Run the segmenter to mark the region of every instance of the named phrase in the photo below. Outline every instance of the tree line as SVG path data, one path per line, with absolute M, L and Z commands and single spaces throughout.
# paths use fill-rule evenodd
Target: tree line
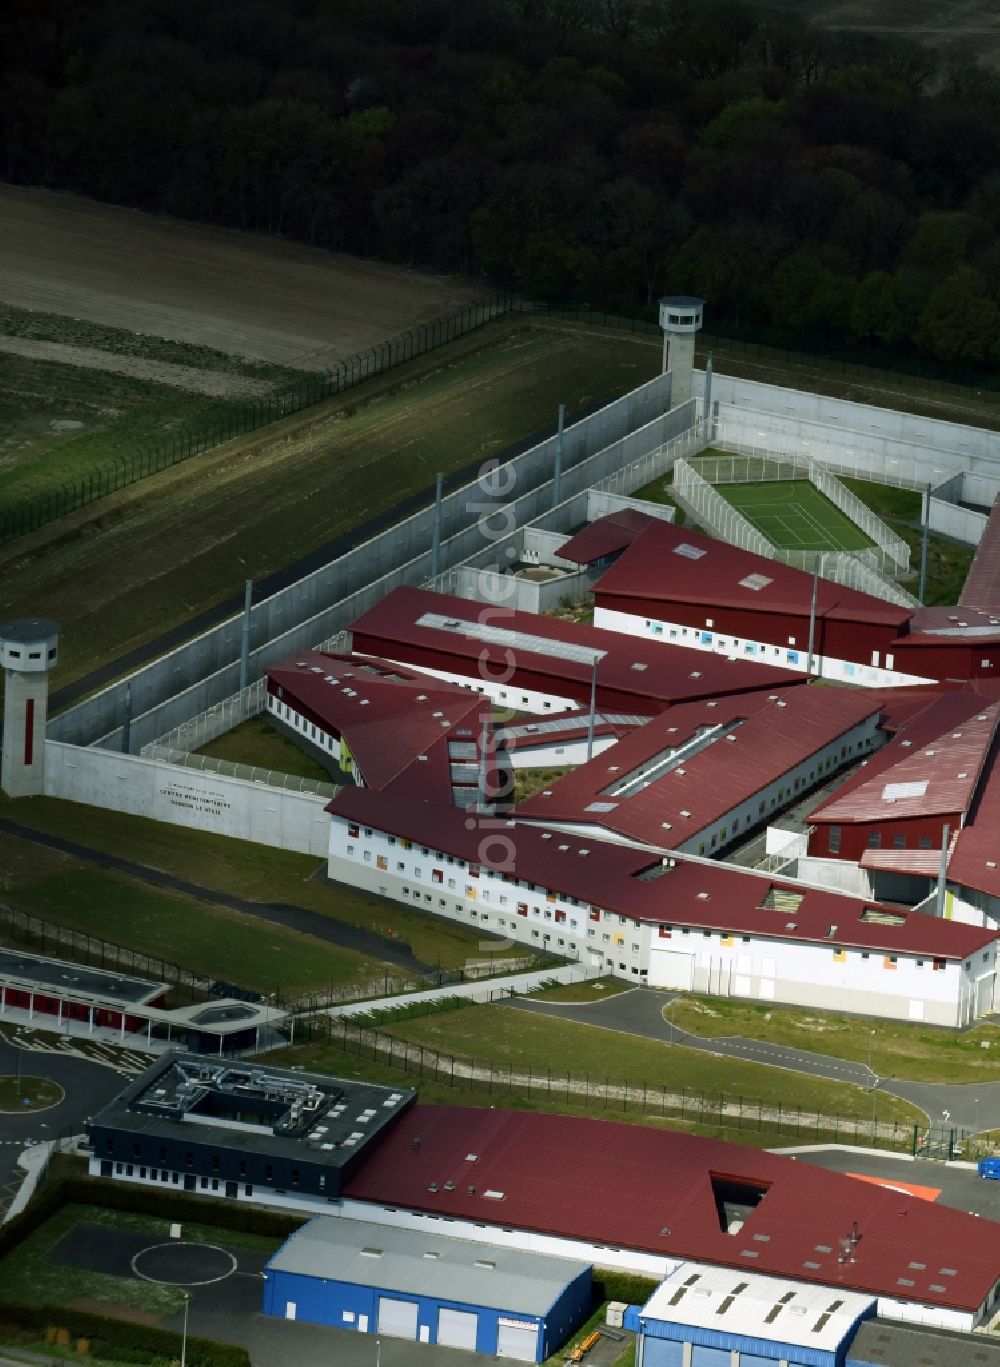
M 0 15 L 0 178 L 64 189 L 110 201 L 437 270 L 475 275 L 549 301 L 644 309 L 666 288 L 710 299 L 713 326 L 799 337 L 820 345 L 865 344 L 983 369 L 1000 359 L 1000 80 L 967 50 L 931 51 L 898 38 L 832 33 L 744 0 L 293 0 L 7 0 Z

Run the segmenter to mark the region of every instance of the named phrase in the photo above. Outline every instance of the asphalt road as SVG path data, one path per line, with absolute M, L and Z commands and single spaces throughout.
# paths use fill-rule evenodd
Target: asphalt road
M 832 1171 L 905 1184 L 916 1184 L 939 1192 L 936 1203 L 1000 1222 L 1000 1182 L 980 1178 L 975 1171 L 942 1162 L 902 1158 L 886 1154 L 874 1154 L 866 1150 L 832 1149 L 796 1154 L 797 1160 Z
M 638 988 L 595 1003 L 575 1006 L 520 999 L 504 1003 L 507 1007 L 551 1015 L 628 1034 L 680 1045 L 719 1057 L 728 1057 L 782 1068 L 815 1077 L 871 1088 L 905 1099 L 924 1110 L 933 1124 L 943 1124 L 971 1131 L 1000 1128 L 1000 1082 L 960 1085 L 922 1083 L 874 1077 L 867 1065 L 788 1046 L 772 1044 L 739 1036 L 705 1037 L 689 1034 L 663 1017 L 663 1008 L 678 997 L 676 993 Z
M 114 1069 L 92 1061 L 41 1051 L 20 1049 L 0 1036 L 0 1076 L 16 1076 L 19 1056 L 22 1076 L 39 1077 L 55 1082 L 63 1088 L 64 1098 L 50 1109 L 22 1114 L 0 1113 L 0 1217 L 10 1203 L 20 1184 L 22 1174 L 16 1165 L 18 1154 L 30 1143 L 81 1132 L 85 1121 L 121 1090 L 127 1077 Z

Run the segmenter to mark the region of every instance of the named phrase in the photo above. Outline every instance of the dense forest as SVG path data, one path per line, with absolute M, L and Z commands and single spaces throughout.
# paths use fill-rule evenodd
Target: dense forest
M 931 52 L 900 40 L 832 34 L 739 0 L 196 0 L 6 0 L 0 13 L 0 178 L 81 192 L 102 199 L 445 271 L 477 274 L 536 298 L 640 310 L 665 289 L 698 293 L 710 300 L 712 325 L 805 339 L 811 344 L 871 344 L 982 369 L 1000 359 L 1000 79 L 967 52 Z

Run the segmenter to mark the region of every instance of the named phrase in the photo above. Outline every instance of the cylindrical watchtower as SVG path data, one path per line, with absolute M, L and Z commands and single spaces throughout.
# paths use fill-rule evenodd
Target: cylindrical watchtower
M 695 334 L 702 328 L 704 301 L 700 298 L 685 296 L 665 296 L 659 300 L 659 322 L 664 334 L 662 370 L 672 374 L 671 407 L 676 407 L 691 398 L 695 343 Z
M 0 789 L 10 797 L 17 797 L 42 794 L 44 786 L 44 747 L 47 713 L 49 671 L 57 664 L 58 626 L 53 620 L 41 618 L 27 618 L 0 624 L 0 663 L 5 673 L 4 723 L 2 753 L 0 757 Z

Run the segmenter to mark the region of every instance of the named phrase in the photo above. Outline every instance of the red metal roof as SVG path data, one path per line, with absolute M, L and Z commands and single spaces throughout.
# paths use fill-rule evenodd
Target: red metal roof
M 1000 497 L 995 501 L 982 535 L 959 598 L 959 605 L 964 608 L 973 607 L 992 609 L 994 614 L 1000 616 L 1000 537 Z
M 897 640 L 896 645 L 938 647 L 953 645 L 984 646 L 1000 642 L 1000 608 L 992 609 L 975 606 L 936 606 L 920 608 L 913 613 L 908 629 Z
M 506 881 L 537 885 L 577 899 L 581 906 L 595 905 L 638 921 L 796 941 L 956 959 L 962 959 L 996 939 L 994 931 L 891 909 L 892 924 L 866 917 L 873 906 L 878 918 L 887 909 L 855 897 L 692 856 L 663 854 L 569 835 L 413 799 L 397 793 L 345 787 L 326 808 L 343 820 L 369 826 L 491 870 L 502 856 L 504 869 L 516 870 Z M 771 888 L 802 894 L 795 912 L 761 906 Z
M 996 740 L 985 767 L 979 794 L 965 826 L 960 833 L 949 863 L 948 876 L 950 881 L 985 893 L 1000 899 L 1000 783 L 1000 740 Z
M 981 700 L 967 693 L 946 693 L 898 733 L 893 742 L 812 813 L 809 820 L 843 824 L 891 821 L 917 817 L 966 813 L 971 803 L 1000 718 L 1000 704 L 983 706 Z
M 676 525 L 658 521 L 644 531 L 599 580 L 594 590 L 599 601 L 602 596 L 703 604 L 708 608 L 725 607 L 809 619 L 813 575 Z M 912 611 L 820 578 L 818 582 L 817 615 L 828 620 L 891 625 L 902 631 Z
M 559 557 L 585 566 L 627 548 L 652 523 L 659 520 L 637 509 L 626 508 L 597 519 L 568 540 L 558 551 Z
M 1000 1273 L 1000 1225 L 884 1187 L 817 1168 L 804 1161 L 678 1132 L 581 1117 L 418 1104 L 409 1109 L 345 1187 L 347 1197 L 484 1224 L 511 1227 L 599 1244 L 831 1285 L 892 1298 L 974 1311 L 987 1299 Z M 736 1234 L 723 1232 L 716 1207 L 713 1174 L 765 1189 L 766 1194 Z M 849 1262 L 840 1262 L 840 1241 L 850 1235 L 855 1221 L 860 1236 Z
M 651 844 L 679 845 L 879 711 L 879 700 L 860 690 L 808 687 L 782 690 L 770 695 L 753 695 L 677 705 L 637 729 L 602 754 L 518 806 L 518 819 L 593 825 Z M 682 747 L 705 727 L 720 728 L 719 738 L 658 778 L 651 764 L 660 753 Z M 644 766 L 651 771 L 647 783 L 632 794 L 616 795 L 615 789 Z
M 406 772 L 409 791 L 437 792 L 444 800 L 449 792 L 447 741 L 462 740 L 478 746 L 484 720 L 491 735 L 492 726 L 489 701 L 466 690 L 381 662 L 355 659 L 349 656 L 316 652 L 302 652 L 266 670 L 268 677 L 283 690 L 285 703 L 301 702 L 331 734 L 344 739 L 368 786 L 383 789 Z
M 509 680 L 512 663 L 530 672 L 533 688 L 589 700 L 591 673 L 590 661 L 572 657 L 560 648 L 603 652 L 597 670 L 597 700 L 602 710 L 620 710 L 623 698 L 634 699 L 637 710 L 656 714 L 666 703 L 806 683 L 801 673 L 660 642 L 644 642 L 622 633 L 414 588 L 400 586 L 352 623 L 355 650 L 404 662 L 492 681 Z M 520 636 L 513 643 L 484 641 L 472 633 L 482 623 Z M 425 616 L 443 617 L 458 624 L 453 631 L 419 624 Z M 552 643 L 551 655 L 540 649 L 541 642 Z M 468 623 L 471 633 L 462 635 L 461 625 Z

